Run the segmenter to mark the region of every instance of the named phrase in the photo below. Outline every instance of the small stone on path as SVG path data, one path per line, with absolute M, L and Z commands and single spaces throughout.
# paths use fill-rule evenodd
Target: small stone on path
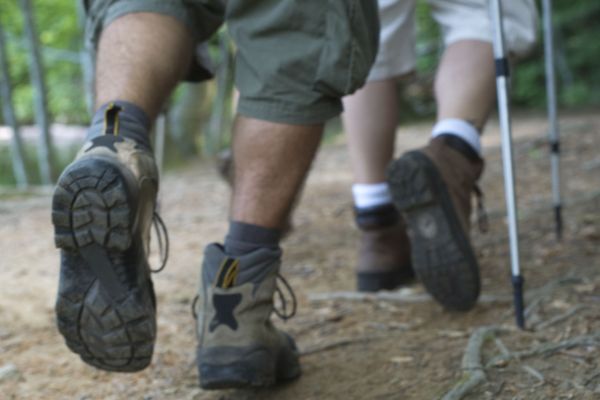
M 11 379 L 17 379 L 20 377 L 20 373 L 16 366 L 11 363 L 9 363 L 2 366 L 0 366 L 0 382 L 2 382 Z

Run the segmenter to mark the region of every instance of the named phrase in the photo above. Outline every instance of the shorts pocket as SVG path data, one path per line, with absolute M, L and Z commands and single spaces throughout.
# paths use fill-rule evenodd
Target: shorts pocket
M 377 4 L 376 0 L 327 0 L 327 6 L 325 14 L 325 35 L 317 69 L 314 89 L 328 96 L 339 97 L 352 93 L 363 85 L 377 54 L 379 34 L 379 25 Z

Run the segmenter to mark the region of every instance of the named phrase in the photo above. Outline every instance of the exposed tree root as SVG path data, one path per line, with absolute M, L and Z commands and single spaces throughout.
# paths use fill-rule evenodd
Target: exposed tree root
M 596 345 L 600 344 L 600 333 L 595 333 L 597 334 L 580 336 L 562 341 L 557 343 L 548 343 L 530 349 L 517 352 L 512 352 L 507 355 L 502 355 L 495 357 L 486 364 L 486 368 L 492 367 L 496 365 L 508 362 L 514 359 L 518 359 L 518 360 L 534 356 L 548 356 L 561 350 L 586 345 Z
M 447 393 L 444 395 L 443 400 L 457 400 L 461 399 L 477 386 L 486 380 L 485 374 L 481 359 L 481 349 L 486 341 L 494 337 L 494 334 L 502 330 L 500 327 L 493 326 L 479 328 L 475 330 L 469 339 L 462 361 L 461 368 L 463 371 L 463 375 L 459 382 Z
M 364 337 L 348 338 L 342 338 L 317 344 L 312 346 L 308 346 L 300 351 L 300 355 L 304 356 L 345 346 L 358 343 L 363 343 L 372 341 L 383 338 L 387 337 L 389 336 L 362 336 Z

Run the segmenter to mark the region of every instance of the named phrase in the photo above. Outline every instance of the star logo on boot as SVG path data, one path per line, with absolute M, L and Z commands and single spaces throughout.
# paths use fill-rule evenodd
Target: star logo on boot
M 116 146 L 115 148 L 115 143 L 120 142 L 124 142 L 124 138 L 118 136 L 108 135 L 102 135 L 97 137 L 96 137 L 91 140 L 92 144 L 86 152 L 90 151 L 98 147 L 104 147 L 109 149 L 116 153 L 117 151 Z
M 238 324 L 233 314 L 234 310 L 240 303 L 242 298 L 241 294 L 238 293 L 234 294 L 213 294 L 213 304 L 215 311 L 215 315 L 211 321 L 209 326 L 209 330 L 211 333 L 220 325 L 225 325 L 233 330 L 237 330 Z

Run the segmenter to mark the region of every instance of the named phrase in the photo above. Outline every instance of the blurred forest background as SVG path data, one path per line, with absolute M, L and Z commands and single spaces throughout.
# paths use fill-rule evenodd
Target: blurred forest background
M 91 58 L 83 49 L 83 11 L 79 0 L 0 0 L 0 50 L 4 51 L 9 79 L 0 74 L 4 88 L 10 88 L 11 96 L 0 96 L 3 112 L 0 116 L 0 189 L 19 183 L 18 174 L 14 170 L 14 143 L 11 151 L 12 126 L 18 125 L 22 138 L 23 168 L 29 185 L 53 181 L 81 144 L 84 128 L 69 130 L 73 125 L 82 127 L 88 124 L 91 93 L 89 89 L 92 75 Z M 227 146 L 231 119 L 232 57 L 233 47 L 223 30 L 210 41 L 209 49 L 218 78 L 201 85 L 187 84 L 181 85 L 170 102 L 167 115 L 160 126 L 165 126 L 167 165 L 172 166 L 196 155 L 213 156 Z M 562 110 L 590 109 L 600 105 L 600 23 L 600 1 L 578 0 L 553 0 L 554 16 L 555 50 L 559 105 Z M 433 117 L 434 105 L 431 90 L 435 68 L 442 49 L 436 24 L 430 19 L 426 2 L 418 2 L 418 70 L 415 78 L 399 83 L 403 121 Z M 535 50 L 519 62 L 513 73 L 512 102 L 516 109 L 544 112 L 546 103 L 543 49 L 540 26 L 540 40 Z M 38 160 L 45 158 L 39 148 L 39 130 L 33 126 L 50 126 L 48 161 L 53 167 L 46 178 Z M 33 33 L 39 42 L 40 73 L 36 77 L 29 38 L 31 26 L 36 29 Z M 71 132 L 79 140 L 60 139 L 60 132 Z M 36 84 L 44 86 L 45 99 L 36 92 Z M 39 117 L 45 104 L 47 108 L 47 121 Z M 11 120 L 8 103 L 13 106 L 15 121 Z M 27 13 L 33 17 L 33 25 L 26 23 Z M 340 132 L 339 124 L 333 124 L 332 132 Z

